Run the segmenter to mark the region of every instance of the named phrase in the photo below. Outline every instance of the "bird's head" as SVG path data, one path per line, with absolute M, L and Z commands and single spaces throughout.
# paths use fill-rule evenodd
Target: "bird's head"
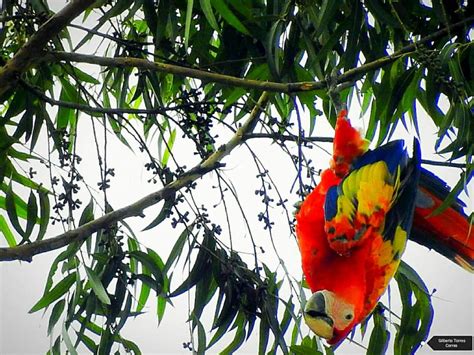
M 313 293 L 306 303 L 304 311 L 304 319 L 309 328 L 317 335 L 326 339 L 328 343 L 332 345 L 338 343 L 346 337 L 357 323 L 358 315 L 359 310 L 351 303 L 333 292 L 326 290 L 322 290 Z

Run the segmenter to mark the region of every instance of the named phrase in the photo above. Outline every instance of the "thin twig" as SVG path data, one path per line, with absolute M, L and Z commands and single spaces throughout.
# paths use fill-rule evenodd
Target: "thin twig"
M 302 143 L 311 143 L 315 142 L 324 143 L 333 143 L 333 137 L 299 137 L 295 135 L 282 135 L 278 133 L 249 133 L 245 135 L 244 140 L 263 138 L 272 139 L 276 141 L 290 141 L 297 142 L 300 138 Z M 466 165 L 462 163 L 456 163 L 444 161 L 439 161 L 424 159 L 422 159 L 421 162 L 423 164 L 435 166 L 440 166 L 452 168 L 466 168 Z
M 275 132 L 273 133 L 249 133 L 245 135 L 244 139 L 246 140 L 259 138 L 263 138 L 272 139 L 276 141 L 292 141 L 296 142 L 300 139 L 302 143 L 311 143 L 315 142 L 330 143 L 334 142 L 332 137 L 299 137 L 296 135 L 283 135 Z
M 92 234 L 114 223 L 130 217 L 141 215 L 145 209 L 156 204 L 162 200 L 167 198 L 182 188 L 186 186 L 210 172 L 222 166 L 220 161 L 243 142 L 243 138 L 247 132 L 253 130 L 259 115 L 268 102 L 268 93 L 264 92 L 247 119 L 230 140 L 205 160 L 188 171 L 172 182 L 161 189 L 144 197 L 136 202 L 124 207 L 106 214 L 73 230 L 68 231 L 57 236 L 28 244 L 15 247 L 0 248 L 0 261 L 8 261 L 17 260 L 32 261 L 32 256 L 61 248 L 73 242 L 85 240 Z
M 460 163 L 447 162 L 422 159 L 421 162 L 423 164 L 431 165 L 435 166 L 439 166 L 455 168 L 466 168 L 466 164 Z

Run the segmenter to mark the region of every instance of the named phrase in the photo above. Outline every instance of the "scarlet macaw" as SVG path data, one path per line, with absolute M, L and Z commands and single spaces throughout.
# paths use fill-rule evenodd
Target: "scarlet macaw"
M 431 215 L 448 195 L 449 189 L 443 181 L 420 167 L 420 153 L 418 143 L 415 139 L 413 157 L 409 158 L 402 141 L 398 140 L 368 151 L 366 142 L 347 119 L 347 111 L 342 110 L 337 118 L 331 167 L 322 173 L 320 183 L 304 200 L 296 217 L 296 229 L 305 278 L 313 294 L 309 299 L 304 310 L 305 321 L 312 331 L 327 340 L 329 344 L 336 344 L 343 340 L 355 326 L 364 320 L 373 310 L 397 269 L 408 238 L 436 250 L 471 272 L 474 272 L 474 232 L 462 211 L 461 203 L 457 200 L 441 214 Z

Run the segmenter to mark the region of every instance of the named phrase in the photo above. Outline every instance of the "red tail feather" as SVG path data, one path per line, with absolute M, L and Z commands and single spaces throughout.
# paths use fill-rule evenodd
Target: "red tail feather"
M 419 202 L 415 210 L 413 229 L 410 238 L 415 241 L 436 251 L 452 260 L 470 272 L 474 272 L 474 225 L 471 225 L 465 215 L 460 211 L 452 207 L 448 208 L 439 214 L 432 214 L 441 205 L 442 201 L 436 196 L 425 188 L 419 186 L 418 198 Z

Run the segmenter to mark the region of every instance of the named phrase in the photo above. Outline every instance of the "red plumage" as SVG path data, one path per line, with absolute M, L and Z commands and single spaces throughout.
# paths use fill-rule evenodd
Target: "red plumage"
M 333 155 L 329 168 L 322 172 L 320 184 L 306 197 L 296 217 L 297 221 L 296 230 L 302 258 L 302 267 L 307 282 L 313 293 L 309 313 L 305 313 L 305 319 L 313 331 L 327 338 L 329 343 L 334 344 L 341 340 L 372 311 L 396 270 L 408 236 L 416 242 L 435 250 L 473 273 L 474 247 L 474 229 L 463 212 L 461 203 L 457 200 L 439 214 L 433 214 L 449 193 L 449 189 L 444 182 L 420 167 L 415 156 L 409 163 L 401 152 L 395 163 L 398 169 L 389 174 L 386 169 L 390 162 L 391 149 L 396 149 L 396 145 L 389 144 L 366 155 L 367 143 L 347 119 L 347 111 L 342 110 L 338 116 L 333 147 Z M 330 314 L 319 313 L 316 309 L 326 303 L 337 314 L 331 320 Z M 338 213 L 328 219 L 327 199 L 335 200 L 330 208 Z M 364 165 L 357 162 L 370 155 L 372 159 Z M 328 191 L 338 189 L 337 196 L 328 197 Z M 379 156 L 384 160 L 385 167 L 376 163 Z M 365 213 L 359 214 L 361 208 L 365 208 Z M 342 319 L 344 310 L 348 318 Z M 421 172 L 420 185 L 416 189 Z M 359 217 L 366 221 L 361 223 Z M 354 164 L 358 164 L 354 171 Z

